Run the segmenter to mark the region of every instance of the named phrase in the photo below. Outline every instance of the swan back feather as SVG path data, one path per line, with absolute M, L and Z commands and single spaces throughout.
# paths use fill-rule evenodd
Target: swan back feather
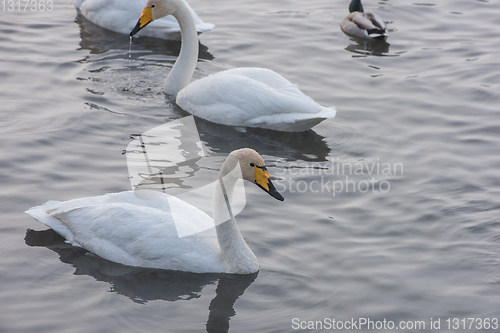
M 26 212 L 58 233 L 74 246 L 81 247 L 105 259 L 127 265 L 152 268 L 164 268 L 196 272 L 224 272 L 224 266 L 220 258 L 220 249 L 214 229 L 186 237 L 179 238 L 174 224 L 181 223 L 185 226 L 200 219 L 208 219 L 213 226 L 213 221 L 208 215 L 194 207 L 174 197 L 161 194 L 162 200 L 143 200 L 138 198 L 130 191 L 88 198 L 75 199 L 63 202 L 50 201 L 40 206 L 31 208 Z M 174 223 L 169 205 L 175 205 L 179 209 L 189 211 L 188 215 L 177 215 Z
M 325 108 L 300 91 L 297 85 L 293 84 L 272 70 L 259 68 L 236 68 L 217 73 L 191 83 L 178 93 L 176 101 L 179 106 L 192 114 L 211 122 L 235 126 L 252 127 L 258 127 L 284 131 L 302 131 L 310 128 L 325 119 L 335 117 L 336 112 L 334 108 Z

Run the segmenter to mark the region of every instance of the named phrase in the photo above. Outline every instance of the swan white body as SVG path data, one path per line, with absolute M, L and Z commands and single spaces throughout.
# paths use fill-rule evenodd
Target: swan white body
M 341 23 L 341 28 L 343 32 L 350 36 L 365 39 L 385 39 L 388 35 L 386 31 L 386 27 L 384 21 L 377 14 L 369 12 L 364 12 L 363 7 L 360 0 L 352 0 L 349 7 L 350 13 Z
M 80 13 L 90 21 L 95 24 L 112 31 L 125 34 L 129 34 L 142 10 L 148 0 L 75 0 L 75 6 Z M 158 20 L 143 30 L 139 35 L 165 39 L 178 38 L 180 28 L 178 22 L 172 17 L 165 17 Z M 198 33 L 209 31 L 215 28 L 213 24 L 203 22 L 185 0 L 182 0 L 188 8 L 195 23 L 196 29 Z
M 249 274 L 259 270 L 257 259 L 246 243 L 237 226 L 234 217 L 227 218 L 227 202 L 232 202 L 233 191 L 237 180 L 229 171 L 241 165 L 241 174 L 244 179 L 254 182 L 275 198 L 283 200 L 270 181 L 262 159 L 256 152 L 250 149 L 241 149 L 231 153 L 222 166 L 219 176 L 223 178 L 225 194 L 221 186 L 217 186 L 214 195 L 214 219 L 195 207 L 188 204 L 175 197 L 155 192 L 156 200 L 146 200 L 136 197 L 132 191 L 87 198 L 74 199 L 65 202 L 51 201 L 25 211 L 30 215 L 51 228 L 62 236 L 72 245 L 84 248 L 97 255 L 108 260 L 131 266 L 177 270 L 199 273 L 215 272 L 222 273 Z M 213 224 L 214 228 L 184 237 L 178 237 L 176 225 L 182 224 L 184 229 L 195 228 L 199 222 Z M 171 211 L 175 210 L 175 221 Z
M 169 205 L 174 204 L 187 212 L 184 223 L 192 223 L 199 219 L 212 220 L 207 214 L 174 197 L 163 196 L 163 200 L 145 200 L 137 198 L 132 191 L 94 197 L 75 199 L 64 202 L 50 201 L 40 206 L 30 209 L 26 212 L 58 233 L 74 246 L 84 248 L 97 255 L 108 260 L 131 266 L 199 272 L 224 272 L 225 269 L 220 256 L 220 249 L 214 229 L 182 238 L 178 237 Z
M 334 117 L 336 112 L 334 108 L 327 108 L 320 105 L 300 91 L 298 87 L 273 71 L 261 68 L 236 68 L 217 73 L 191 83 L 179 92 L 176 99 L 177 104 L 183 109 L 199 117 L 215 123 L 237 126 L 266 128 L 281 131 L 304 131 L 308 130 L 325 119 Z
M 151 22 L 171 14 L 178 20 L 181 30 L 182 44 L 179 56 L 166 81 L 165 93 L 176 97 L 176 102 L 180 107 L 194 115 L 212 122 L 226 125 L 248 127 L 257 127 L 283 131 L 306 131 L 326 119 L 335 117 L 336 111 L 334 107 L 323 107 L 301 92 L 298 87 L 273 71 L 261 68 L 240 68 L 223 71 L 190 83 L 197 62 L 198 48 L 198 39 L 195 30 L 194 22 L 190 19 L 187 8 L 181 0 L 149 0 L 136 26 L 130 34 L 133 35 Z

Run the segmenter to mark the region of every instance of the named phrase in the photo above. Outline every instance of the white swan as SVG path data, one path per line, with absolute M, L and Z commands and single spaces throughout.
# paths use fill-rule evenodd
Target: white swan
M 129 34 L 146 3 L 147 0 L 76 0 L 75 5 L 76 9 L 85 17 L 93 23 L 109 30 L 125 34 Z M 180 28 L 176 20 L 172 17 L 165 17 L 151 25 L 142 31 L 140 35 L 165 39 L 170 39 L 178 35 Z M 197 32 L 200 33 L 212 30 L 215 25 L 203 22 L 185 0 L 182 0 L 188 9 L 195 23 Z
M 349 7 L 350 14 L 341 22 L 341 28 L 343 32 L 350 36 L 366 39 L 384 39 L 388 36 L 385 24 L 378 14 L 367 12 L 365 13 L 360 0 L 351 0 Z
M 216 186 L 213 199 L 214 211 L 214 220 L 198 209 L 172 196 L 156 192 L 158 200 L 143 200 L 135 196 L 133 192 L 124 192 L 88 198 L 75 199 L 64 202 L 50 201 L 40 206 L 30 208 L 26 212 L 58 233 L 74 246 L 81 247 L 105 259 L 131 266 L 177 270 L 199 273 L 209 272 L 247 274 L 258 271 L 259 267 L 256 257 L 245 242 L 227 205 L 232 202 L 233 190 L 238 179 L 233 171 L 239 164 L 242 178 L 254 183 L 278 200 L 284 200 L 270 180 L 262 157 L 252 149 L 245 148 L 231 152 L 221 168 L 218 178 L 222 185 Z M 212 223 L 215 227 L 203 232 L 180 238 L 177 233 L 176 224 L 181 223 L 184 229 L 191 225 L 196 226 L 200 221 Z
M 308 130 L 327 118 L 335 118 L 336 111 L 334 107 L 327 108 L 320 105 L 304 94 L 293 84 L 278 74 L 268 69 L 258 68 L 240 68 L 223 71 L 190 83 L 198 58 L 198 40 L 193 21 L 190 17 L 188 9 L 181 0 L 149 0 L 144 9 L 136 26 L 131 32 L 131 36 L 156 20 L 171 14 L 177 19 L 181 28 L 182 45 L 180 54 L 166 81 L 165 94 L 176 96 L 176 102 L 181 108 L 199 117 L 215 123 L 234 126 L 258 127 L 282 131 L 303 131 Z

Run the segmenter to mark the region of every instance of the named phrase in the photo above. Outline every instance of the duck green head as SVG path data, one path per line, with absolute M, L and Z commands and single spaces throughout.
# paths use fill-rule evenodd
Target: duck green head
M 363 6 L 362 5 L 361 0 L 353 0 L 350 2 L 349 9 L 350 13 L 355 12 L 364 12 Z

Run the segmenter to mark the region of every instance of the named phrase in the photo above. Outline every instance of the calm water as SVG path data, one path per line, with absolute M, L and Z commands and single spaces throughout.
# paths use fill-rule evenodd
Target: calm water
M 52 12 L 0 12 L 0 136 L 3 142 L 0 152 L 0 254 L 0 332 L 225 332 L 289 332 L 302 321 L 355 320 L 425 322 L 425 328 L 398 330 L 408 332 L 495 332 L 475 326 L 447 328 L 447 318 L 500 318 L 500 68 L 498 58 L 500 50 L 500 3 L 494 0 L 364 1 L 365 10 L 374 9 L 389 23 L 391 34 L 386 44 L 356 43 L 340 31 L 339 23 L 347 13 L 347 0 L 213 1 L 189 0 L 202 19 L 217 25 L 213 31 L 200 35 L 202 47 L 195 78 L 238 66 L 267 67 L 298 83 L 303 91 L 324 105 L 336 105 L 338 116 L 301 135 L 254 130 L 243 131 L 196 120 L 207 156 L 200 167 L 216 171 L 230 150 L 251 146 L 263 155 L 285 201 L 277 202 L 257 188 L 247 187 L 247 207 L 238 217 L 240 229 L 262 265 L 259 274 L 250 276 L 203 275 L 127 268 L 75 250 L 47 245 L 55 235 L 28 231 L 47 229 L 22 211 L 51 199 L 64 200 L 130 189 L 124 150 L 133 135 L 186 115 L 163 95 L 163 83 L 179 51 L 179 43 L 150 39 L 135 39 L 129 55 L 129 38 L 102 29 L 77 16 L 71 1 L 56 1 Z M 440 330 L 431 330 L 431 320 L 441 320 Z

